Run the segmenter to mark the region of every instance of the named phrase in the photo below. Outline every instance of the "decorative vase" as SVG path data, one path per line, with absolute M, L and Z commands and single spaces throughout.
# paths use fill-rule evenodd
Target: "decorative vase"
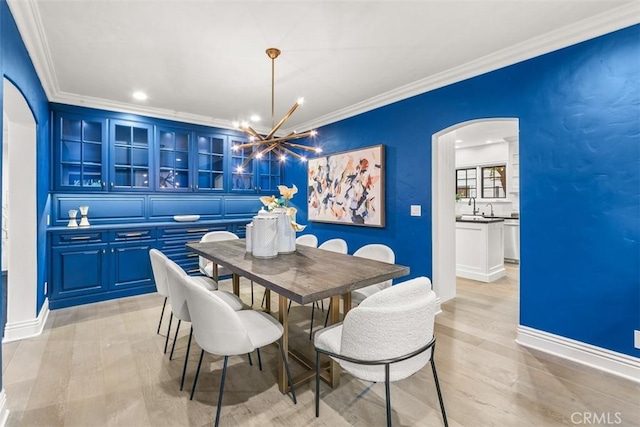
M 246 252 L 251 253 L 252 253 L 252 235 L 253 223 L 250 223 L 246 225 L 246 232 L 245 236 L 246 246 Z
M 251 243 L 252 255 L 257 258 L 273 258 L 278 255 L 277 244 L 277 219 L 275 215 L 258 215 L 253 218 L 253 224 L 251 234 Z
M 277 218 L 277 249 L 279 254 L 289 254 L 295 252 L 296 248 L 296 235 L 291 225 L 291 221 L 296 219 L 286 215 L 286 209 L 282 208 L 275 208 L 272 212 Z
M 79 225 L 81 227 L 87 227 L 90 225 L 88 219 L 88 213 L 89 207 L 85 205 L 86 206 L 80 206 L 79 208 L 82 218 L 81 216 L 81 221 Z
M 76 218 L 77 212 L 78 211 L 73 209 L 68 211 L 69 218 L 68 227 L 74 228 L 78 227 L 78 224 Z

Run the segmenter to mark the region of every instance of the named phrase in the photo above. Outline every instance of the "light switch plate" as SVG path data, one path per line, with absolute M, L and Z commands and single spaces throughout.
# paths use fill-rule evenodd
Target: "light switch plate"
M 411 205 L 411 216 L 421 216 L 421 205 Z

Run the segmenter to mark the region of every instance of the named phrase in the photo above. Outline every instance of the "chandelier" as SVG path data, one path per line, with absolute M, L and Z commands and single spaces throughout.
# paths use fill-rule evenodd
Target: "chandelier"
M 249 142 L 232 146 L 232 150 L 237 151 L 246 148 L 253 147 L 253 151 L 238 168 L 239 172 L 254 158 L 260 159 L 267 153 L 272 152 L 279 157 L 281 161 L 285 160 L 288 154 L 302 161 L 306 161 L 306 156 L 293 150 L 310 151 L 316 153 L 320 153 L 321 149 L 317 147 L 312 147 L 291 142 L 289 141 L 305 138 L 310 136 L 314 136 L 318 133 L 314 130 L 299 133 L 291 132 L 286 135 L 278 137 L 276 133 L 295 111 L 304 102 L 303 98 L 299 98 L 297 101 L 278 123 L 274 125 L 275 121 L 275 59 L 280 55 L 281 51 L 276 48 L 267 48 L 266 53 L 271 60 L 271 111 L 272 129 L 268 134 L 263 136 L 258 133 L 246 122 L 240 123 L 234 121 L 234 126 L 241 129 L 249 135 Z

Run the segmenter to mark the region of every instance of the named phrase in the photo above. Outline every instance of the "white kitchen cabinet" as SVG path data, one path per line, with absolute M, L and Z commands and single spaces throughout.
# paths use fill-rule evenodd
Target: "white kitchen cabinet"
M 479 220 L 456 220 L 456 276 L 484 282 L 492 282 L 506 275 L 506 271 L 504 267 L 504 221 L 500 219 L 483 219 Z

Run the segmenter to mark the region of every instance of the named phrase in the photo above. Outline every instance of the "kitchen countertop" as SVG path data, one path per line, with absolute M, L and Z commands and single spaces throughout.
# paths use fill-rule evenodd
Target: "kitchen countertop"
M 484 218 L 472 219 L 462 219 L 456 218 L 456 222 L 478 223 L 491 223 L 502 222 L 506 219 L 505 218 L 497 217 L 482 217 Z

